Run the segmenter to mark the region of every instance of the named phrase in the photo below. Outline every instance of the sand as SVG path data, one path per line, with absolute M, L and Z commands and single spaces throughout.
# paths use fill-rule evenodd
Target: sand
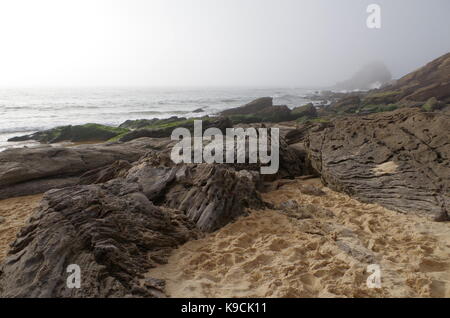
M 165 279 L 167 295 L 174 297 L 450 297 L 450 224 L 434 222 L 419 216 L 402 214 L 388 210 L 375 204 L 365 204 L 322 186 L 318 180 L 298 180 L 286 183 L 277 190 L 263 195 L 264 199 L 276 207 L 271 210 L 251 210 L 250 214 L 201 239 L 189 242 L 174 251 L 167 264 L 151 270 L 146 276 Z M 20 229 L 26 222 L 41 199 L 41 195 L 0 200 L 0 263 L 4 259 L 11 243 Z M 366 281 L 369 274 L 366 269 L 369 264 L 379 264 L 381 271 L 381 288 L 372 289 L 367 287 Z M 282 208 L 279 204 L 293 199 L 300 205 L 300 211 Z M 310 195 L 311 187 L 322 190 L 326 195 L 320 196 Z M 310 214 L 314 217 L 303 219 Z
M 0 200 L 0 263 L 3 261 L 9 249 L 9 245 L 14 241 L 18 232 L 28 220 L 31 214 L 42 198 L 42 193 L 37 195 L 27 196 Z
M 417 215 L 406 215 L 388 210 L 375 204 L 363 204 L 343 194 L 337 193 L 321 185 L 319 180 L 296 181 L 264 195 L 264 199 L 276 205 L 291 199 L 297 201 L 304 211 L 298 214 L 279 209 L 255 211 L 218 231 L 201 239 L 189 242 L 174 251 L 167 264 L 151 270 L 146 276 L 166 279 L 166 293 L 172 297 L 450 297 L 450 223 L 437 223 Z M 368 288 L 366 281 L 370 274 L 366 270 L 369 264 L 379 264 L 381 271 L 381 288 Z M 325 196 L 314 196 L 300 192 L 306 185 L 312 185 L 324 191 Z M 299 219 L 306 211 L 315 217 L 306 219 Z

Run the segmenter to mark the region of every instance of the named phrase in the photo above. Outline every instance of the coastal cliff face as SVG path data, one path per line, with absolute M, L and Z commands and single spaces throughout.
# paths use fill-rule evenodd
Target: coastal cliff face
M 450 53 L 447 53 L 415 71 L 406 75 L 398 80 L 392 85 L 385 88 L 380 92 L 387 92 L 392 91 L 397 92 L 396 99 L 400 101 L 420 101 L 424 102 L 433 97 L 442 102 L 446 103 L 450 103 Z
M 203 279 L 196 271 L 202 267 L 221 277 L 223 284 L 234 283 L 241 272 L 238 267 L 251 277 L 249 284 L 257 284 L 262 288 L 253 296 L 396 296 L 386 291 L 368 291 L 364 286 L 366 265 L 379 261 L 395 272 L 399 268 L 389 260 L 403 255 L 398 240 L 413 243 L 417 239 L 423 249 L 430 252 L 429 258 L 416 259 L 414 253 L 406 254 L 401 264 L 414 263 L 419 271 L 448 274 L 448 261 L 439 252 L 447 248 L 440 243 L 449 236 L 441 235 L 422 237 L 421 219 L 431 228 L 447 229 L 448 222 L 436 227 L 429 220 L 449 221 L 450 157 L 450 119 L 447 111 L 448 95 L 449 58 L 447 54 L 389 87 L 356 95 L 340 95 L 339 100 L 324 110 L 308 105 L 291 110 L 283 106 L 274 106 L 271 98 L 262 98 L 241 107 L 224 112 L 210 123 L 220 123 L 221 130 L 233 125 L 248 127 L 280 127 L 280 170 L 270 177 L 260 174 L 260 164 L 174 164 L 169 155 L 174 143 L 166 135 L 174 127 L 192 127 L 192 119 L 147 120 L 127 121 L 124 125 L 132 131 L 106 144 L 69 147 L 46 147 L 10 150 L 0 153 L 0 199 L 45 192 L 42 200 L 17 235 L 0 267 L 0 297 L 163 297 L 167 295 L 183 295 L 172 279 L 176 276 L 184 290 L 198 290 L 186 278 Z M 66 289 L 66 267 L 71 264 L 80 265 L 84 275 L 82 289 Z M 272 264 L 277 267 L 276 277 L 289 276 L 288 285 L 278 279 L 266 280 L 248 270 Z M 413 287 L 404 292 L 414 296 L 424 292 L 414 287 L 424 279 L 412 270 L 401 277 Z M 198 238 L 202 240 L 190 244 L 200 255 L 191 255 L 179 246 Z M 367 108 L 369 99 L 381 113 L 362 115 L 359 111 Z M 399 237 L 390 240 L 382 230 L 394 226 L 385 233 L 393 236 L 401 227 L 406 221 L 410 230 L 402 229 Z M 301 280 L 288 275 L 297 264 L 303 272 L 314 266 L 312 273 L 297 272 Z M 386 102 L 400 104 L 395 111 L 383 111 Z M 319 177 L 322 183 L 309 183 L 304 179 Z M 449 295 L 436 289 L 426 295 Z M 167 291 L 161 278 L 170 280 Z M 223 290 L 212 296 L 229 295 Z M 324 293 L 313 289 L 320 284 Z M 428 97 L 436 99 L 431 108 Z M 202 289 L 198 295 L 211 296 Z M 391 277 L 393 287 L 399 277 Z M 185 272 L 174 264 L 190 269 Z M 216 251 L 220 246 L 229 252 Z M 302 262 L 304 255 L 312 258 Z M 403 212 L 402 218 L 393 211 Z M 415 282 L 407 281 L 412 274 Z M 334 276 L 342 277 L 337 284 Z M 324 266 L 323 257 L 330 261 Z M 185 274 L 173 275 L 174 270 Z M 388 244 L 388 252 L 381 247 Z M 446 281 L 440 276 L 438 282 Z

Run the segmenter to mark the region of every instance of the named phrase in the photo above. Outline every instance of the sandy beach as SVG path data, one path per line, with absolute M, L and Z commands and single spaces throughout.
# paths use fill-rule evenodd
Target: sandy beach
M 39 203 L 42 197 L 42 193 L 37 195 L 34 195 L 0 200 L 0 263 L 3 261 L 9 249 L 9 244 L 13 242 L 19 230 L 24 226 L 31 215 L 34 209 Z
M 167 264 L 151 270 L 146 276 L 166 279 L 166 292 L 172 297 L 450 297 L 450 224 L 433 222 L 422 217 L 397 213 L 375 204 L 363 204 L 344 194 L 337 193 L 321 185 L 319 179 L 305 181 L 297 180 L 264 195 L 264 199 L 275 205 L 293 198 L 299 205 L 303 214 L 285 213 L 279 210 L 254 210 L 250 214 L 199 240 L 189 242 L 174 251 Z M 382 285 L 381 289 L 369 289 L 366 284 L 368 274 L 365 270 L 369 264 L 380 264 Z M 322 196 L 307 195 L 301 191 L 308 184 L 318 188 L 327 193 Z M 306 213 L 314 217 L 304 219 Z

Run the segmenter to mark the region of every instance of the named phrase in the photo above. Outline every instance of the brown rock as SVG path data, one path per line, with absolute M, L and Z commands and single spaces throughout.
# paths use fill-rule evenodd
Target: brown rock
M 450 144 L 449 140 L 450 132 L 450 115 L 442 113 L 425 113 L 415 109 L 402 109 L 394 112 L 376 114 L 365 117 L 355 117 L 335 120 L 331 126 L 325 127 L 320 131 L 309 132 L 305 145 L 311 165 L 320 173 L 323 182 L 332 189 L 350 194 L 365 202 L 375 202 L 391 209 L 407 213 L 412 212 L 427 213 L 433 215 L 447 214 L 450 201 L 449 197 L 450 181 Z
M 20 232 L 0 270 L 0 297 L 122 297 L 129 295 L 140 297 L 158 296 L 154 291 L 139 284 L 138 279 L 149 269 L 166 260 L 171 250 L 197 235 L 193 224 L 179 211 L 154 206 L 141 192 L 138 184 L 117 179 L 102 185 L 77 186 L 48 192 L 28 223 Z M 66 271 L 68 264 L 78 264 L 81 270 L 81 289 L 69 289 L 65 283 L 69 275 Z

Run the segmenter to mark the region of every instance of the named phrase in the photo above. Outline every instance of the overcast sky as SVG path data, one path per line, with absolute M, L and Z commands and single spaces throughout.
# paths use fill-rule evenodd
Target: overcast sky
M 364 64 L 373 60 L 383 60 L 396 78 L 445 53 L 450 51 L 450 0 L 238 0 L 0 0 L 0 86 L 267 86 L 309 87 L 333 84 L 350 76 Z M 382 29 L 368 29 L 366 7 L 374 2 L 381 6 Z

